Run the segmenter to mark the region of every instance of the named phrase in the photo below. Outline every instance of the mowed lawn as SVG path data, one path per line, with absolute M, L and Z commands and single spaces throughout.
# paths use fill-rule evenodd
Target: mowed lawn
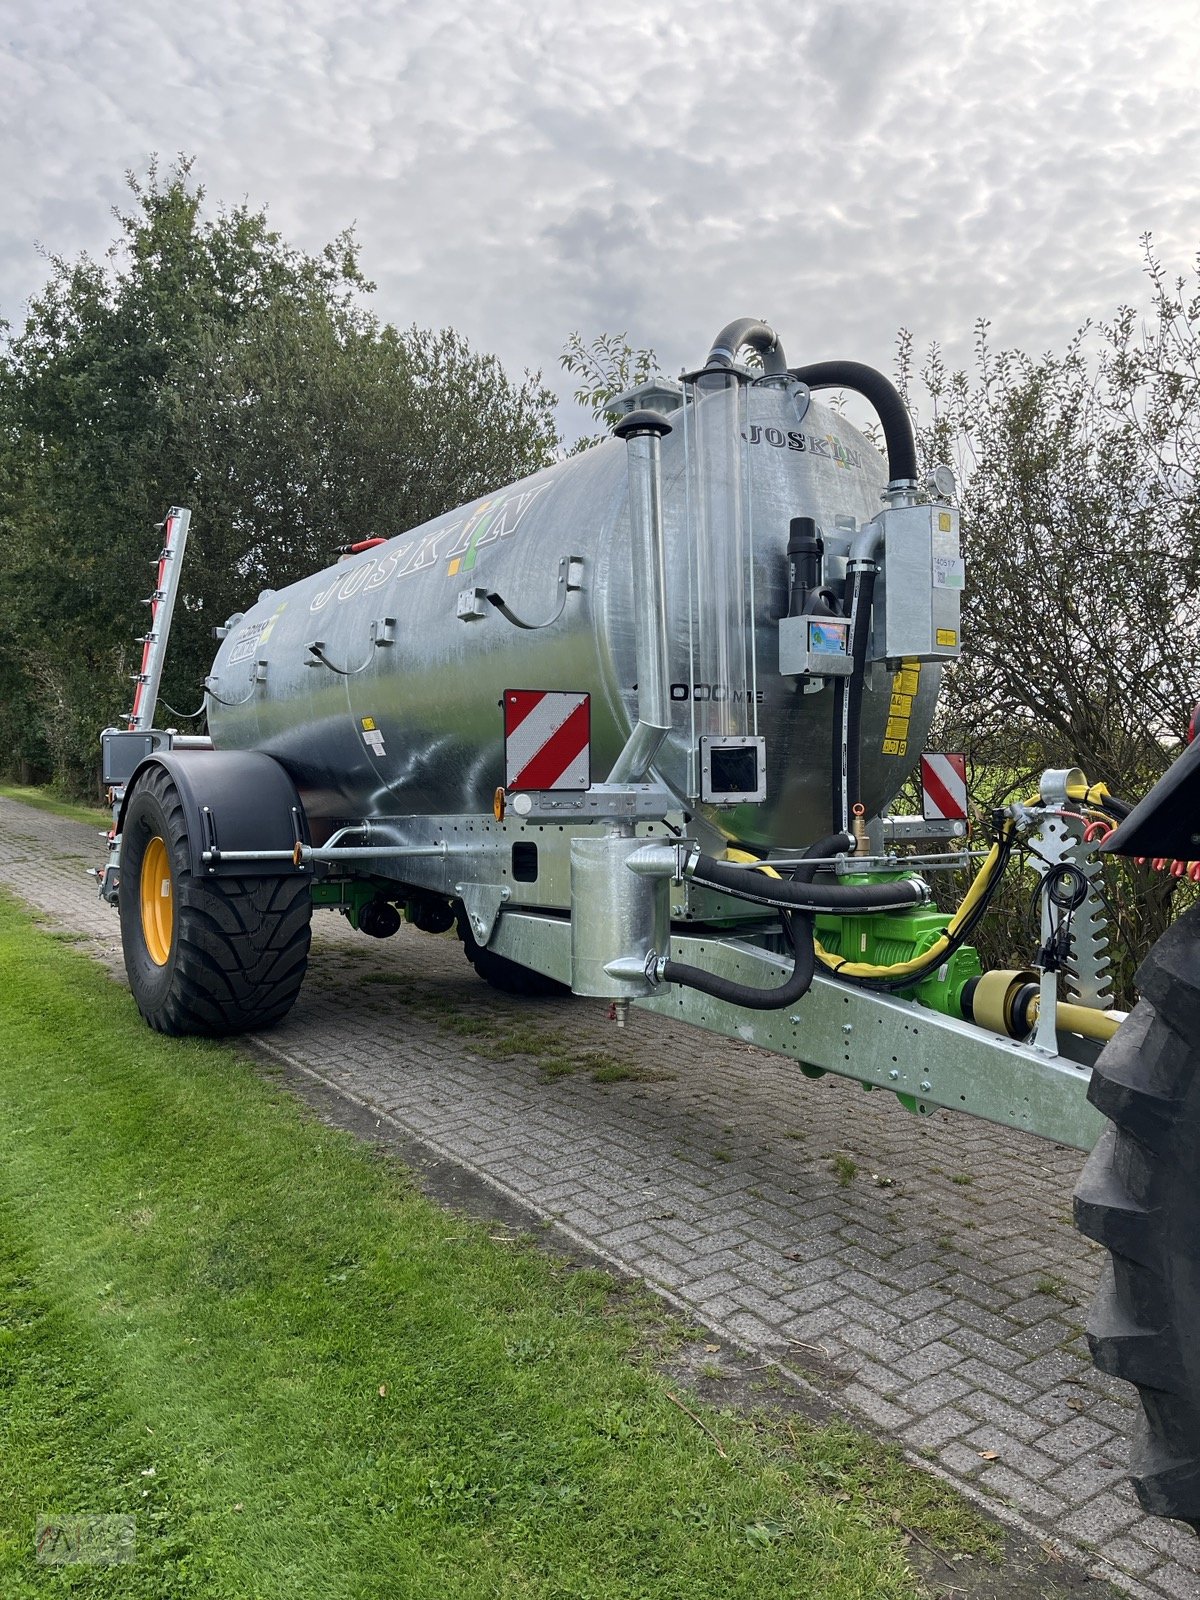
M 0 898 L 0 1594 L 339 1600 L 343 1597 L 631 1597 L 864 1598 L 917 1597 L 903 1524 L 942 1550 L 986 1549 L 994 1536 L 949 1491 L 850 1429 L 788 1426 L 686 1403 L 717 1435 L 728 1456 L 667 1394 L 679 1388 L 655 1370 L 674 1333 L 646 1296 L 547 1258 L 528 1242 L 496 1243 L 485 1226 L 432 1206 L 397 1165 L 323 1125 L 226 1047 L 160 1038 L 144 1028 L 127 994 L 85 958 Z M 128 1512 L 136 1517 L 136 1559 L 125 1565 L 46 1567 L 33 1559 L 37 1518 Z

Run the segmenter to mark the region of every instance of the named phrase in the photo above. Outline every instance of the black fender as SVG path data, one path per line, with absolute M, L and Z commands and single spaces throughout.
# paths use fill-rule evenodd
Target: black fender
M 290 856 L 298 842 L 310 843 L 306 817 L 294 781 L 278 761 L 258 751 L 192 751 L 157 752 L 138 765 L 129 781 L 118 818 L 118 833 L 123 829 L 126 812 L 141 779 L 153 768 L 162 768 L 177 787 L 186 814 L 191 874 L 196 878 L 308 875 L 311 869 L 296 867 Z M 287 852 L 287 857 L 260 861 L 227 859 L 229 853 L 248 851 Z
M 1200 739 L 1196 739 L 1183 753 L 1103 844 L 1102 851 L 1119 855 L 1187 861 L 1200 859 Z

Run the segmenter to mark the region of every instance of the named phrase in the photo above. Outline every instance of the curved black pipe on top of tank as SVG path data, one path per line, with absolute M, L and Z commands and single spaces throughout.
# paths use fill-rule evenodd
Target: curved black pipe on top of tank
M 785 354 L 777 334 L 770 327 L 754 318 L 741 318 L 728 323 L 715 338 L 704 364 L 704 369 L 732 367 L 739 351 L 745 346 L 754 350 L 762 357 L 764 373 L 770 376 L 783 376 L 788 372 Z
M 883 429 L 891 484 L 915 483 L 917 475 L 916 449 L 911 420 L 903 400 L 893 384 L 882 374 L 864 364 L 849 361 L 831 360 L 788 369 L 790 376 L 807 385 L 809 389 L 845 388 L 862 395 L 876 411 Z

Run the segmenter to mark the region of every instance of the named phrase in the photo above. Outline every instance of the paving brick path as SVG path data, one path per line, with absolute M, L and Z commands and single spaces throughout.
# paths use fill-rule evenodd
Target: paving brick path
M 440 1156 L 476 1171 L 686 1306 L 714 1330 L 772 1356 L 844 1408 L 893 1436 L 1000 1512 L 1053 1539 L 1134 1595 L 1200 1600 L 1200 1539 L 1142 1514 L 1124 1480 L 1125 1438 L 1135 1416 L 1130 1390 L 1092 1370 L 1080 1328 L 1102 1260 L 1071 1228 L 1070 1200 L 1079 1154 L 962 1117 L 910 1117 L 891 1096 L 829 1078 L 812 1083 L 790 1062 L 636 1012 L 619 1031 L 603 1006 L 577 1000 L 524 1002 L 495 994 L 473 976 L 453 935 L 434 938 L 409 930 L 376 944 L 328 913 L 316 918 L 311 973 L 291 1018 L 266 1038 L 270 1049 L 388 1115 Z M 80 869 L 100 853 L 88 828 L 0 799 L 0 881 L 119 968 L 118 923 Z

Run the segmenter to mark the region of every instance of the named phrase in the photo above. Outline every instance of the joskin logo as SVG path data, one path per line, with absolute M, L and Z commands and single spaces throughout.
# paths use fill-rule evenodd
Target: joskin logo
M 492 543 L 514 535 L 534 501 L 551 486 L 546 483 L 482 501 L 458 520 L 445 519 L 419 534 L 389 542 L 387 547 L 337 568 L 329 585 L 310 600 L 310 612 L 318 612 L 332 603 L 343 603 L 359 593 L 371 593 L 394 580 L 404 580 L 445 563 L 446 577 L 474 571 L 480 552 Z
M 774 448 L 806 453 L 819 458 L 832 459 L 841 468 L 862 468 L 862 453 L 845 445 L 832 434 L 820 436 L 798 430 L 785 431 L 775 427 L 764 428 L 757 424 L 751 424 L 749 431 L 749 443 L 754 446 L 764 442 Z
M 466 543 L 464 550 L 450 559 L 447 571 L 449 577 L 472 571 L 475 567 L 480 546 L 483 542 L 489 525 L 494 521 L 501 508 L 495 501 L 487 500 L 477 507 L 463 528 L 460 540 L 465 539 Z
M 471 511 L 448 555 L 447 576 L 457 576 L 474 571 L 481 548 L 513 534 L 534 500 L 549 485 L 541 485 L 536 488 L 513 495 L 483 501 Z

